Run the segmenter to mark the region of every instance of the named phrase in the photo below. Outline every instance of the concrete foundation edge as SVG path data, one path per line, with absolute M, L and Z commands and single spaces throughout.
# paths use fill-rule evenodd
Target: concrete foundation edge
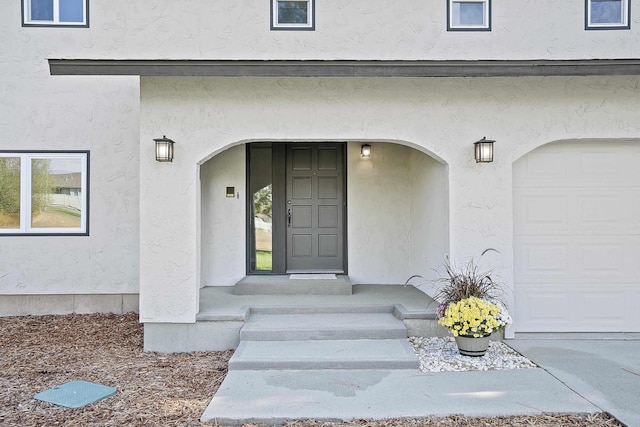
M 174 324 L 166 323 L 144 323 L 144 351 L 151 352 L 172 353 L 202 351 L 221 351 L 229 349 L 235 349 L 239 343 L 240 328 L 244 325 L 244 321 L 202 321 L 195 323 L 179 323 Z
M 139 313 L 139 294 L 64 294 L 62 295 L 0 295 L 0 317 L 13 316 L 40 315 L 62 315 L 75 313 L 79 314 L 100 313 L 112 313 L 121 314 L 130 312 Z

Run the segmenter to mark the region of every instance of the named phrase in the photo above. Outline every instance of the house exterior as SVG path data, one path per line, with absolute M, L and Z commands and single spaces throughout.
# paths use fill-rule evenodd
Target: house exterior
M 338 1 L 334 0 L 142 2 L 91 0 L 19 0 L 0 3 L 0 162 L 24 184 L 17 190 L 0 174 L 0 186 L 16 208 L 5 208 L 0 228 L 0 315 L 138 310 L 146 329 L 195 324 L 201 287 L 233 285 L 248 274 L 285 274 L 289 272 L 334 272 L 348 274 L 353 283 L 402 285 L 413 273 L 433 278 L 445 254 L 460 263 L 490 247 L 500 251 L 483 260 L 508 287 L 514 323 L 507 335 L 534 332 L 640 332 L 631 320 L 640 299 L 640 118 L 640 5 L 634 0 L 590 0 L 518 2 L 475 0 Z M 50 218 L 35 226 L 36 167 L 72 163 L 64 174 L 81 174 L 79 221 L 62 226 Z M 473 144 L 483 138 L 493 141 L 493 162 L 476 162 Z M 172 162 L 156 162 L 154 139 L 174 140 Z

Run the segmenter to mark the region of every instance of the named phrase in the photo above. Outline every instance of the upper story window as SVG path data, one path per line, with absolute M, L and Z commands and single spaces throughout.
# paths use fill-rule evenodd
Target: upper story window
M 586 29 L 630 29 L 630 0 L 585 0 L 586 14 Z
M 88 196 L 89 152 L 20 152 L 6 151 L 0 153 L 0 235 L 88 235 Z
M 491 31 L 491 0 L 447 0 L 447 31 Z
M 22 0 L 22 6 L 23 26 L 54 26 L 77 27 L 89 27 L 88 14 L 88 0 Z
M 314 18 L 315 18 L 314 0 L 300 0 L 294 1 L 272 0 L 271 13 L 271 30 L 315 30 Z

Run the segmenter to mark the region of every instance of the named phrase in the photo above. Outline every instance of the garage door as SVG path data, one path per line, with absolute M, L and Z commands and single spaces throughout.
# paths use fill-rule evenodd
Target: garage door
M 533 151 L 514 164 L 514 268 L 515 332 L 639 332 L 638 308 L 640 304 L 640 143 L 601 141 L 597 142 L 566 142 L 549 144 Z

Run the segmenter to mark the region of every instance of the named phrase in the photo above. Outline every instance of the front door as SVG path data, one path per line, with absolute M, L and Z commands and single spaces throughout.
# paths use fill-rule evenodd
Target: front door
M 286 168 L 286 198 L 287 236 L 286 240 L 287 252 L 286 263 L 288 272 L 344 272 L 344 175 L 343 144 L 335 143 L 300 143 L 287 145 Z
M 249 145 L 248 168 L 248 273 L 260 274 L 309 273 L 330 272 L 345 273 L 345 149 L 345 143 L 254 143 Z

